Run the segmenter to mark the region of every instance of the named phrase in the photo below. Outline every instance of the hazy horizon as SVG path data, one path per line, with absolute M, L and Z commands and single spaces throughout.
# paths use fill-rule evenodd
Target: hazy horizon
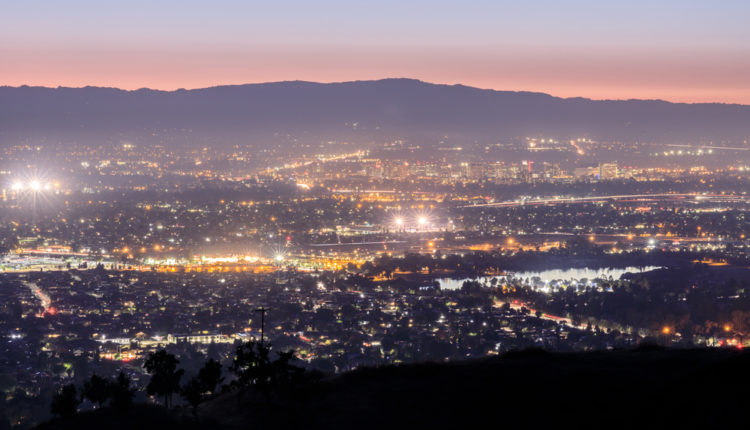
M 316 81 L 301 79 L 295 79 L 255 82 L 228 83 L 196 87 L 163 89 L 164 88 L 148 87 L 129 88 L 101 85 L 84 85 L 78 86 L 60 85 L 56 86 L 23 84 L 15 85 L 0 85 L 0 88 L 23 88 L 21 87 L 52 89 L 82 89 L 89 88 L 112 89 L 128 92 L 147 91 L 154 91 L 172 93 L 179 91 L 205 90 L 215 88 L 237 87 L 257 85 L 267 85 L 291 83 L 299 83 L 323 85 L 376 82 L 394 80 L 416 81 L 430 85 L 453 87 L 459 86 L 484 91 L 490 91 L 500 93 L 514 93 L 541 94 L 564 100 L 581 99 L 595 101 L 657 101 L 678 104 L 686 104 L 690 105 L 701 104 L 716 104 L 746 106 L 750 106 L 750 102 L 746 103 L 715 101 L 697 101 L 693 102 L 675 101 L 662 98 L 636 98 L 632 97 L 622 98 L 595 98 L 578 95 L 562 96 L 542 91 L 537 91 L 522 89 L 506 88 L 502 89 L 481 87 L 470 85 L 461 82 L 451 83 L 436 82 L 410 77 L 397 77 L 396 76 L 371 79 L 357 79 L 333 81 Z
M 151 88 L 163 90 L 294 80 L 336 82 L 406 76 L 425 81 L 493 89 L 541 92 L 560 97 L 583 97 L 595 99 L 661 99 L 674 102 L 750 103 L 750 85 L 746 85 L 750 64 L 750 31 L 742 21 L 750 12 L 750 4 L 732 0 L 716 5 L 695 1 L 630 2 L 618 5 L 584 1 L 561 4 L 547 0 L 528 5 L 505 2 L 476 1 L 464 5 L 445 2 L 380 3 L 377 8 L 336 0 L 313 4 L 291 1 L 264 5 L 226 0 L 209 4 L 197 2 L 159 2 L 102 3 L 81 0 L 62 4 L 47 2 L 40 4 L 17 3 L 0 7 L 0 54 L 5 59 L 0 66 L 0 86 L 100 86 L 126 89 Z

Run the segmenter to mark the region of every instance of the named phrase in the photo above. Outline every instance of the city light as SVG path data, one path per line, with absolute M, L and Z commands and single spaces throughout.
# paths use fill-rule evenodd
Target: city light
M 43 191 L 49 191 L 53 189 L 59 189 L 61 183 L 57 182 L 46 182 L 39 179 L 33 179 L 28 181 L 24 181 L 18 180 L 13 182 L 10 187 L 11 190 L 17 192 L 28 190 L 33 193 L 37 193 Z
M 436 220 L 432 219 L 430 215 L 425 210 L 421 205 L 417 208 L 415 207 L 411 208 L 419 210 L 419 212 L 408 214 L 400 214 L 391 218 L 387 225 L 401 232 L 412 233 L 419 231 L 423 231 L 439 227 Z
M 14 2 L 3 46 L 0 133 L 0 428 L 78 427 L 87 422 L 115 425 L 124 418 L 137 425 L 249 427 L 259 421 L 315 428 L 332 419 L 341 427 L 460 426 L 496 421 L 558 429 L 590 422 L 666 422 L 679 430 L 705 423 L 741 422 L 745 371 L 742 349 L 750 336 L 750 89 L 741 77 L 750 40 L 744 21 L 748 2 L 702 2 L 697 8 L 657 2 L 641 8 L 575 3 L 487 8 L 483 3 L 422 8 L 373 3 L 366 9 L 300 2 L 270 7 L 212 4 L 182 6 L 176 19 L 161 19 L 176 9 L 154 2 L 136 9 L 106 4 L 57 7 L 40 19 L 33 2 Z M 152 47 L 142 35 L 169 34 L 169 41 Z M 265 36 L 267 48 L 251 45 L 255 33 Z M 50 45 L 65 45 L 64 53 L 48 53 Z M 465 397 L 451 403 L 446 392 Z M 107 47 L 99 56 L 90 44 Z

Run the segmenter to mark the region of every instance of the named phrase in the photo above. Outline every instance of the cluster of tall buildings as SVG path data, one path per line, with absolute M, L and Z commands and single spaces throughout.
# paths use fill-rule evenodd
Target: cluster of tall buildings
M 611 162 L 609 163 L 600 163 L 597 165 L 574 168 L 573 175 L 577 178 L 596 178 L 602 180 L 607 180 L 616 179 L 620 177 L 618 166 L 617 162 Z
M 568 177 L 558 164 L 545 162 L 537 165 L 532 161 L 523 161 L 519 163 L 489 162 L 470 162 L 450 163 L 428 162 L 413 162 L 393 160 L 369 160 L 364 163 L 364 174 L 370 177 L 383 179 L 404 180 L 411 178 L 432 178 L 447 181 L 480 181 L 485 179 L 498 180 L 512 180 L 527 181 Z

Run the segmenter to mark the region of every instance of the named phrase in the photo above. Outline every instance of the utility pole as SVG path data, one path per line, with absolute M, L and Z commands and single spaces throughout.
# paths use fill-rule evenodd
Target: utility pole
M 261 315 L 261 345 L 263 345 L 264 341 L 264 331 L 265 315 L 269 310 L 270 309 L 264 307 L 256 308 L 256 312 L 259 312 Z

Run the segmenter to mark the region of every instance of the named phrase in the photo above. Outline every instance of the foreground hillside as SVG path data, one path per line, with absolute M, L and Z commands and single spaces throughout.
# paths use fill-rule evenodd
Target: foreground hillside
M 168 412 L 161 407 L 140 405 L 123 417 L 107 409 L 81 414 L 66 421 L 57 420 L 41 425 L 39 429 L 89 429 L 107 427 L 111 429 L 222 428 L 439 428 L 475 425 L 530 428 L 574 426 L 587 428 L 630 427 L 713 427 L 741 420 L 748 397 L 746 388 L 750 382 L 750 353 L 726 350 L 636 350 L 589 353 L 557 354 L 534 351 L 514 353 L 501 357 L 446 364 L 429 363 L 359 370 L 305 385 L 283 395 L 265 396 L 227 392 L 199 407 L 197 423 L 187 409 L 178 408 Z

